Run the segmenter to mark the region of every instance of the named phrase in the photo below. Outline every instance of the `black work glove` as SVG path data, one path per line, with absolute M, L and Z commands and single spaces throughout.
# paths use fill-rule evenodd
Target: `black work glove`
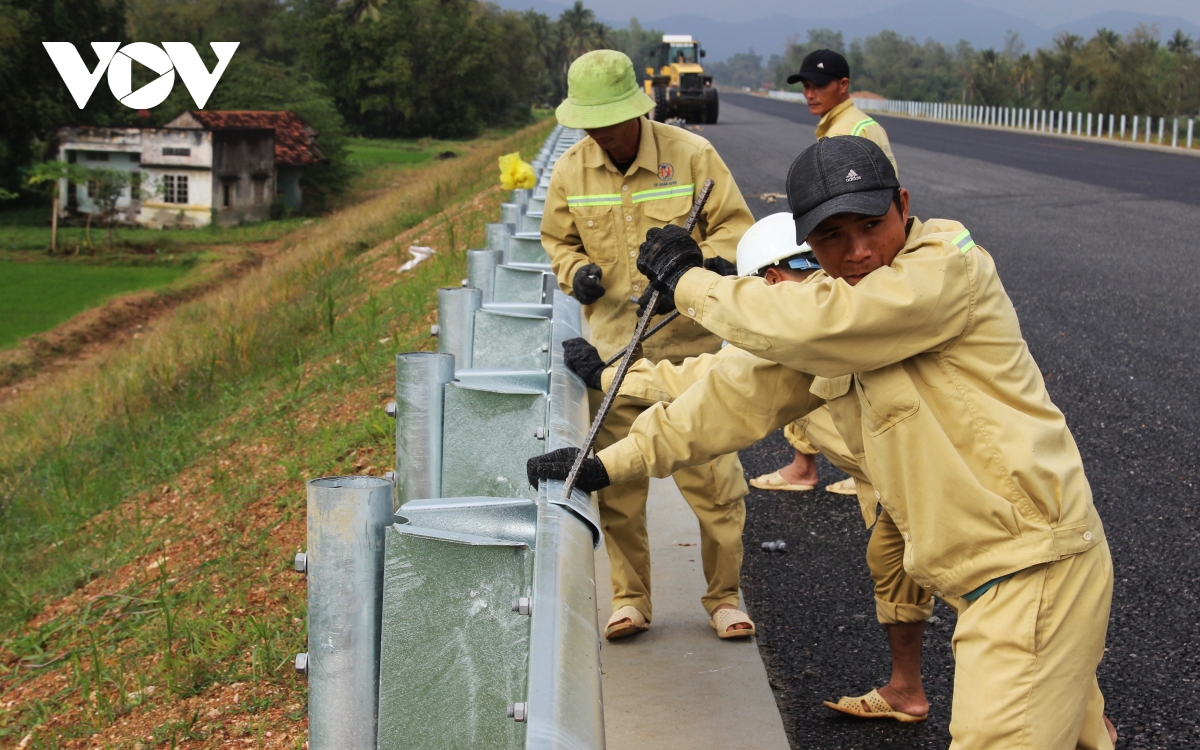
M 583 338 L 578 337 L 563 341 L 564 358 L 566 366 L 581 378 L 587 387 L 597 390 L 601 390 L 601 375 L 606 366 L 599 355 L 597 349 Z
M 704 268 L 717 274 L 723 276 L 737 276 L 737 266 L 733 263 L 721 257 L 713 257 L 705 260 L 703 264 Z
M 558 449 L 542 455 L 530 458 L 527 462 L 527 478 L 532 487 L 537 488 L 541 480 L 547 479 L 566 480 L 579 452 L 579 448 L 570 447 Z M 610 479 L 602 462 L 596 458 L 587 458 L 582 464 L 575 486 L 588 493 L 610 486 Z
M 586 264 L 578 269 L 573 278 L 573 295 L 582 305 L 591 305 L 604 296 L 606 291 L 601 283 L 602 271 L 597 264 Z
M 675 310 L 673 295 L 660 293 L 657 304 L 654 311 L 653 315 L 665 315 Z M 648 287 L 637 300 L 638 307 L 637 314 L 640 319 L 644 314 L 645 309 L 650 297 L 655 290 L 653 287 Z
M 702 266 L 704 259 L 701 249 L 686 229 L 677 225 L 668 225 L 662 229 L 652 228 L 647 232 L 646 240 L 641 246 L 636 265 L 639 271 L 648 278 L 652 286 L 670 299 L 670 308 L 674 307 L 674 289 L 679 280 L 688 270 Z

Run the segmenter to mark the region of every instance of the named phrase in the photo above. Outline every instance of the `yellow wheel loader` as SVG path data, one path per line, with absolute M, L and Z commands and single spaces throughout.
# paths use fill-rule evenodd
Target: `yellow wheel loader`
M 662 122 L 677 118 L 692 123 L 714 124 L 718 121 L 719 107 L 718 91 L 713 87 L 712 76 L 706 74 L 700 62 L 706 53 L 690 35 L 664 35 L 659 49 L 657 63 L 659 68 L 646 68 L 647 77 L 644 84 L 646 93 L 654 99 L 656 106 L 652 113 L 653 119 Z

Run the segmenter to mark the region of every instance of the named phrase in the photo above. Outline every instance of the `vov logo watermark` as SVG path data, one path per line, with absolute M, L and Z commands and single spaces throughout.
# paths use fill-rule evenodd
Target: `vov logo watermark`
M 145 42 L 135 42 L 123 46 L 118 42 L 91 42 L 99 62 L 90 72 L 74 44 L 69 42 L 42 42 L 78 107 L 84 109 L 106 69 L 109 89 L 121 103 L 133 109 L 149 109 L 163 102 L 172 92 L 177 71 L 199 109 L 203 108 L 239 45 L 239 42 L 211 42 L 210 46 L 219 60 L 210 73 L 191 42 L 163 42 L 161 46 Z M 132 91 L 132 65 L 135 61 L 158 74 L 158 78 L 136 90 Z

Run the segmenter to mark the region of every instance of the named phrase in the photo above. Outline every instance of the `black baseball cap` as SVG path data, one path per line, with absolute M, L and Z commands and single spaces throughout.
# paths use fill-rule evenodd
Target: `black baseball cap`
M 849 78 L 850 73 L 847 61 L 840 53 L 827 49 L 821 49 L 808 54 L 803 61 L 799 72 L 789 76 L 786 81 L 790 84 L 794 84 L 803 80 L 807 80 L 819 86 L 823 86 L 834 80 Z
M 796 226 L 798 245 L 804 243 L 811 232 L 829 216 L 848 213 L 879 217 L 888 212 L 896 189 L 900 187 L 894 168 L 878 145 L 868 139 L 856 136 L 839 136 L 830 138 L 823 138 L 800 154 L 792 164 L 787 177 L 787 196 Z

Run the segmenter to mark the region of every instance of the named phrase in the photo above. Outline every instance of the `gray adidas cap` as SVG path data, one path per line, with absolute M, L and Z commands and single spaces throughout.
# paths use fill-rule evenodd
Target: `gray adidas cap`
M 887 212 L 899 183 L 894 168 L 878 145 L 868 139 L 856 136 L 839 136 L 830 138 L 823 138 L 800 154 L 792 164 L 787 177 L 788 202 L 795 220 L 798 244 L 804 243 L 811 232 L 828 217 L 845 213 L 881 216 Z

